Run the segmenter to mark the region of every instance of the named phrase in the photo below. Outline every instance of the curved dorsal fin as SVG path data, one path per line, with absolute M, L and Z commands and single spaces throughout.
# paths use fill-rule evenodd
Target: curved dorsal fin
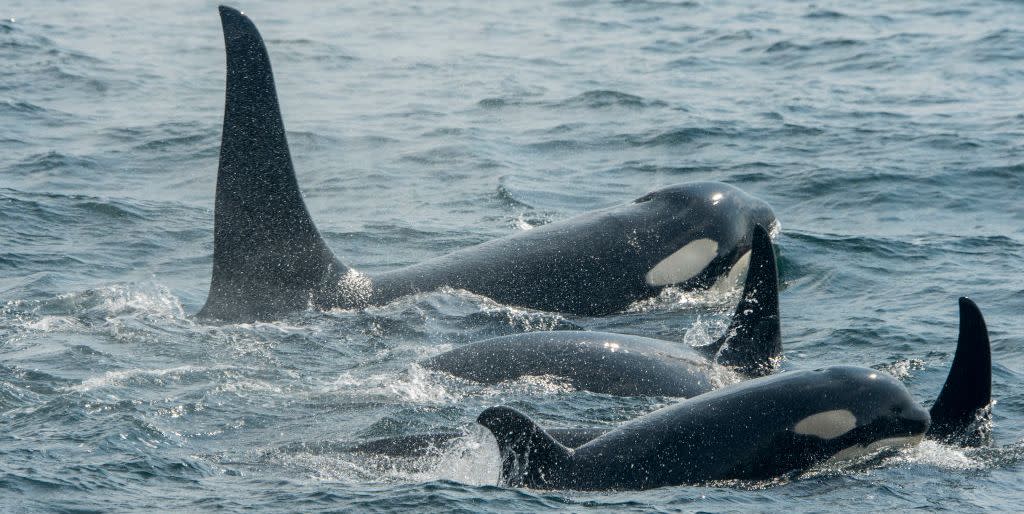
M 960 322 L 958 342 L 949 374 L 939 395 L 930 411 L 931 423 L 928 435 L 946 442 L 970 445 L 980 445 L 988 437 L 991 397 L 991 348 L 986 325 L 979 308 L 970 298 L 961 297 L 959 301 L 960 311 Z
M 502 459 L 502 479 L 512 486 L 538 487 L 545 484 L 549 478 L 556 475 L 558 470 L 564 466 L 571 457 L 572 451 L 563 446 L 525 415 L 509 407 L 493 407 L 487 409 L 478 416 L 477 422 L 490 430 L 497 440 Z
M 270 318 L 286 312 L 304 309 L 311 305 L 332 306 L 337 305 L 338 284 L 348 269 L 335 259 L 310 218 L 297 184 L 279 107 L 270 61 L 261 36 L 250 19 L 232 7 L 220 6 L 226 52 L 227 74 L 224 120 L 215 205 L 214 256 L 212 281 L 206 304 L 198 314 L 201 318 L 233 321 Z
M 777 265 L 770 237 L 764 227 L 757 225 L 753 230 L 751 256 L 742 294 L 731 323 L 724 335 L 715 342 L 700 349 L 716 357 L 716 363 L 736 367 L 746 375 L 761 376 L 770 373 L 782 351 L 779 314 Z

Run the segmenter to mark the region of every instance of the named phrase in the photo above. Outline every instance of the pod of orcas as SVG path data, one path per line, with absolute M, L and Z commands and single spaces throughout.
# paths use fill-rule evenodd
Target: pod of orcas
M 743 290 L 730 325 L 718 340 L 709 345 L 693 348 L 673 342 L 625 334 L 587 331 L 538 331 L 494 338 L 463 346 L 422 362 L 423 367 L 445 372 L 461 378 L 491 384 L 517 379 L 524 376 L 550 376 L 565 380 L 577 389 L 606 394 L 626 396 L 667 396 L 688 398 L 711 391 L 725 366 L 748 378 L 766 375 L 774 369 L 782 350 L 779 315 L 777 266 L 770 238 L 766 230 L 758 224 L 753 233 L 750 261 Z
M 502 406 L 486 409 L 477 419 L 496 439 L 501 456 L 501 480 L 508 485 L 545 489 L 639 489 L 733 479 L 767 479 L 933 437 L 951 444 L 976 445 L 986 441 L 990 429 L 991 359 L 987 330 L 979 308 L 967 298 L 960 298 L 960 335 L 948 378 L 930 410 L 923 409 L 895 377 L 871 368 L 839 366 L 769 375 L 781 354 L 777 270 L 769 233 L 778 223 L 770 206 L 734 187 L 716 182 L 685 183 L 657 190 L 631 202 L 515 234 L 397 270 L 369 276 L 345 266 L 333 255 L 315 226 L 302 198 L 290 155 L 267 49 L 253 22 L 236 9 L 220 7 L 227 58 L 225 113 L 215 202 L 214 263 L 209 295 L 197 318 L 212 321 L 272 320 L 303 309 L 355 308 L 386 303 L 402 296 L 449 287 L 480 294 L 505 304 L 587 316 L 613 314 L 670 286 L 688 289 L 708 288 L 720 281 L 744 282 L 743 293 L 729 329 L 715 343 L 695 349 L 644 337 L 594 332 L 535 332 L 473 343 L 423 362 L 426 367 L 490 384 L 529 375 L 555 375 L 579 388 L 605 394 L 675 396 L 683 400 L 615 427 L 544 430 L 519 411 Z M 412 456 L 449 443 L 462 433 L 440 433 L 381 439 L 354 446 L 353 451 Z M 724 366 L 750 380 L 715 389 L 712 375 Z
M 948 377 L 930 411 L 920 407 L 901 382 L 887 373 L 871 368 L 840 366 L 785 372 L 738 383 L 680 401 L 611 429 L 595 428 L 544 430 L 526 416 L 510 407 L 491 407 L 476 419 L 495 436 L 502 459 L 501 480 L 508 485 L 541 489 L 626 490 L 730 480 L 760 480 L 801 473 L 813 467 L 835 463 L 918 442 L 927 437 L 952 445 L 975 446 L 987 441 L 991 428 L 991 350 L 984 319 L 974 301 L 960 298 L 960 334 Z M 419 456 L 447 446 L 465 433 L 446 432 L 379 439 L 351 447 L 352 451 L 399 456 Z
M 711 287 L 721 276 L 737 279 L 745 270 L 754 225 L 772 228 L 778 222 L 768 204 L 730 185 L 712 182 L 686 183 L 662 188 L 623 205 L 597 210 L 458 251 L 411 266 L 370 276 L 361 274 L 341 263 L 327 246 L 310 217 L 298 187 L 279 107 L 270 61 L 263 41 L 253 22 L 236 9 L 220 7 L 226 51 L 227 75 L 224 120 L 215 201 L 214 254 L 212 279 L 206 303 L 197 316 L 204 320 L 236 321 L 269 320 L 303 309 L 355 308 L 386 303 L 402 296 L 447 287 L 474 292 L 504 304 L 581 315 L 602 315 L 620 311 L 639 300 L 653 297 L 668 285 L 690 289 Z

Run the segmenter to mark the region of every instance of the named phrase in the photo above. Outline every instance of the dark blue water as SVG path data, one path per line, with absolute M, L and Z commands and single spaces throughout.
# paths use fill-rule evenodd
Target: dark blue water
M 385 270 L 595 208 L 627 201 L 659 186 L 694 180 L 722 180 L 767 199 L 779 216 L 785 367 L 862 364 L 892 371 L 926 404 L 934 398 L 945 377 L 956 337 L 956 297 L 971 295 L 988 317 L 994 353 L 995 445 L 967 451 L 928 443 L 866 468 L 818 471 L 795 480 L 617 493 L 536 492 L 498 487 L 496 449 L 471 420 L 487 405 L 512 404 L 549 426 L 613 425 L 672 401 L 667 398 L 617 398 L 578 392 L 545 378 L 486 388 L 420 369 L 416 360 L 486 336 L 576 325 L 700 343 L 722 330 L 735 295 L 670 293 L 621 315 L 592 319 L 521 310 L 455 290 L 431 293 L 360 311 L 308 312 L 274 323 L 206 327 L 189 318 L 205 301 L 212 258 L 212 208 L 224 88 L 223 44 L 215 2 L 46 3 L 15 0 L 0 7 L 0 328 L 0 510 L 393 510 L 532 511 L 591 508 L 642 511 L 1020 509 L 1024 484 L 1024 274 L 1024 4 L 1003 1 L 943 2 L 509 2 L 505 7 L 476 2 L 245 2 L 268 42 L 298 176 L 315 220 L 342 259 L 364 271 Z M 467 440 L 448 454 L 412 462 L 358 457 L 343 451 L 353 441 L 466 426 Z

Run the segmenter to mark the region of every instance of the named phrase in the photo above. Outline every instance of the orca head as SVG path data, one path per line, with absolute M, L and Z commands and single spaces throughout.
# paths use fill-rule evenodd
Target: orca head
M 839 366 L 814 370 L 815 377 L 809 384 L 808 390 L 813 399 L 805 402 L 807 411 L 793 422 L 791 430 L 799 444 L 810 446 L 810 451 L 805 453 L 825 460 L 829 463 L 853 459 L 885 449 L 914 444 L 922 440 L 930 425 L 930 415 L 910 394 L 904 385 L 890 374 L 874 369 L 850 366 Z
M 697 210 L 707 213 L 742 213 L 750 218 L 748 226 L 760 225 L 771 230 L 778 223 L 775 214 L 767 203 L 734 186 L 719 182 L 689 182 L 669 186 L 650 192 L 634 200 L 634 204 L 656 202 L 671 206 L 690 217 Z
M 644 278 L 648 285 L 656 287 L 684 284 L 696 280 L 706 287 L 711 285 L 716 278 L 727 273 L 739 280 L 739 271 L 745 271 L 753 227 L 759 225 L 774 233 L 779 224 L 770 206 L 763 201 L 733 186 L 717 182 L 694 182 L 669 186 L 649 193 L 633 201 L 633 205 L 642 205 L 656 213 L 664 225 L 658 228 L 661 253 Z M 744 270 L 732 271 L 728 268 L 742 262 Z

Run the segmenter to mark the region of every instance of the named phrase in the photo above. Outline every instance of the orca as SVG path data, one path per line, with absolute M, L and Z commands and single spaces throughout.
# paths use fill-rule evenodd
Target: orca
M 224 121 L 215 199 L 213 269 L 208 299 L 197 315 L 198 319 L 227 322 L 277 319 L 292 312 L 308 309 L 354 308 L 383 304 L 403 296 L 447 287 L 469 291 L 508 305 L 586 316 L 613 314 L 670 286 L 692 289 L 707 288 L 723 276 L 738 280 L 745 269 L 754 224 L 777 229 L 777 220 L 770 206 L 731 185 L 713 182 L 684 183 L 657 190 L 628 203 L 590 212 L 441 256 L 418 264 L 370 276 L 342 264 L 331 251 L 314 224 L 301 195 L 290 154 L 268 54 L 260 34 L 250 19 L 233 8 L 220 6 L 227 65 Z
M 508 485 L 538 489 L 631 490 L 723 480 L 764 480 L 804 470 L 838 456 L 844 457 L 921 440 L 929 427 L 929 413 L 917 404 L 900 382 L 889 374 L 869 368 L 839 366 L 813 370 L 791 371 L 747 381 L 680 402 L 635 419 L 573 450 L 560 444 L 528 418 L 510 407 L 491 407 L 476 419 L 495 435 L 502 457 L 501 479 Z
M 930 410 L 931 423 L 926 433 L 927 438 L 961 446 L 978 446 L 989 440 L 991 431 L 991 351 L 986 327 L 980 311 L 974 302 L 965 297 L 960 299 L 960 332 L 953 364 L 938 398 Z M 447 450 L 453 442 L 466 435 L 465 432 L 449 431 L 382 438 L 351 445 L 349 451 L 413 458 Z M 608 428 L 594 427 L 552 429 L 545 432 L 565 448 L 577 448 L 609 432 Z M 849 457 L 856 449 L 845 453 Z M 706 398 L 698 395 L 694 400 Z M 809 428 L 809 422 L 802 427 Z M 826 417 L 818 417 L 819 422 Z
M 433 357 L 421 363 L 425 367 L 477 382 L 492 384 L 517 379 L 524 376 L 552 376 L 567 380 L 576 389 L 621 396 L 657 396 L 692 397 L 712 390 L 722 375 L 720 365 L 731 366 L 745 376 L 762 376 L 771 372 L 780 358 L 782 348 L 780 335 L 777 268 L 770 237 L 766 230 L 759 225 L 754 228 L 750 261 L 743 291 L 731 324 L 722 337 L 712 344 L 694 348 L 673 342 L 631 335 L 588 331 L 538 331 L 494 338 L 470 344 Z
M 973 440 L 977 420 L 984 419 L 991 403 L 989 385 L 991 378 L 990 349 L 986 330 L 978 308 L 965 297 L 960 302 L 962 324 L 956 355 L 946 382 L 930 413 L 918 404 L 899 381 L 887 373 L 869 368 L 837 366 L 814 370 L 792 371 L 746 381 L 682 401 L 628 422 L 574 449 L 561 444 L 519 411 L 506 407 L 491 407 L 476 419 L 495 436 L 502 456 L 502 480 L 509 485 L 541 489 L 573 489 L 584 490 L 641 489 L 724 480 L 764 480 L 807 470 L 813 466 L 854 458 L 888 448 L 912 444 L 927 436 L 944 441 Z

